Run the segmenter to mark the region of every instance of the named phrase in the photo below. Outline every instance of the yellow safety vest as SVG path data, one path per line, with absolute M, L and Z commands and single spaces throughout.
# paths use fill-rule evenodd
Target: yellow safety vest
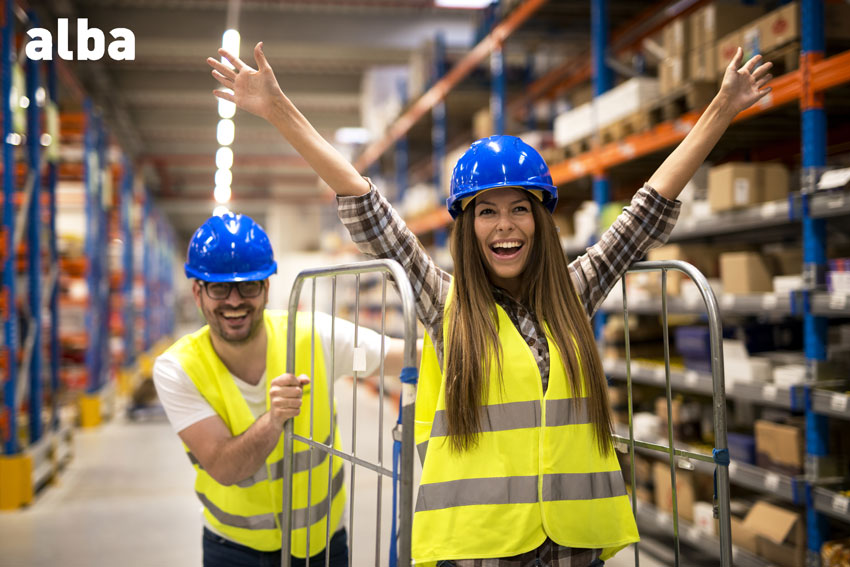
M 195 491 L 204 507 L 204 516 L 213 528 L 228 539 L 260 551 L 273 551 L 281 549 L 282 476 L 283 442 L 282 437 L 264 465 L 251 477 L 235 485 L 225 486 L 215 481 L 186 448 L 196 471 Z M 292 555 L 306 558 L 308 525 L 310 533 L 310 556 L 320 553 L 325 547 L 328 515 L 332 531 L 339 525 L 345 502 L 344 477 L 341 459 L 333 459 L 333 474 L 329 476 L 329 459 L 326 453 L 314 452 L 312 467 L 307 445 L 296 441 L 294 457 Z M 214 351 L 209 335 L 209 326 L 180 339 L 167 351 L 177 359 L 194 384 L 236 437 L 254 424 L 255 419 L 228 370 Z M 296 323 L 296 374 L 311 375 L 311 342 L 315 348 L 310 386 L 304 390 L 301 414 L 294 419 L 294 433 L 306 437 L 310 435 L 310 396 L 314 397 L 313 439 L 327 443 L 330 439 L 330 414 L 336 409 L 329 398 L 322 347 L 317 337 L 311 341 L 311 317 L 306 313 L 299 316 Z M 287 313 L 266 310 L 263 318 L 268 339 L 266 367 L 266 409 L 269 405 L 268 389 L 272 379 L 286 372 L 286 345 Z M 309 514 L 306 496 L 308 492 L 308 471 L 313 468 Z M 334 427 L 334 447 L 340 448 L 339 430 Z M 329 483 L 331 490 L 330 507 L 328 500 Z
M 452 451 L 448 442 L 445 409 L 445 381 L 431 339 L 427 336 L 422 357 L 415 409 L 415 434 L 418 452 L 424 461 L 413 524 L 413 556 L 418 564 L 440 560 L 509 557 L 538 548 L 548 537 L 563 546 L 578 548 L 602 548 L 603 561 L 639 538 L 624 480 L 615 454 L 600 455 L 584 396 L 575 408 L 564 365 L 547 326 L 546 333 L 550 346 L 550 373 L 547 392 L 543 393 L 540 372 L 532 352 L 503 309 L 497 305 L 499 337 L 502 349 L 502 381 L 493 362 L 484 405 L 481 409 L 481 433 L 477 446 L 460 454 Z M 448 336 L 446 315 L 442 336 Z

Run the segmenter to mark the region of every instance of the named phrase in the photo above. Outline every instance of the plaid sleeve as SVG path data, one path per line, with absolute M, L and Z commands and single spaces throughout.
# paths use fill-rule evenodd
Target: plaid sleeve
M 404 269 L 410 281 L 416 302 L 417 315 L 432 337 L 441 336 L 444 307 L 449 288 L 450 275 L 435 265 L 418 240 L 387 200 L 381 195 L 370 181 L 371 190 L 362 196 L 337 196 L 339 218 L 348 230 L 353 241 L 361 252 L 371 257 L 396 260 Z
M 625 208 L 612 225 L 601 237 L 599 241 L 569 264 L 570 275 L 588 314 L 593 314 L 615 284 L 631 265 L 642 258 L 649 250 L 666 243 L 678 217 L 681 203 L 663 197 L 648 185 L 644 185 L 634 196 L 629 206 Z

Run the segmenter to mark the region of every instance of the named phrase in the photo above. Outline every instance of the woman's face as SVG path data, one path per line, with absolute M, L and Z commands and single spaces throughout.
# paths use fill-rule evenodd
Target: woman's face
M 521 281 L 519 277 L 523 273 L 532 248 L 535 229 L 535 224 L 529 200 L 529 193 L 521 189 L 511 188 L 500 188 L 486 191 L 477 196 L 472 204 L 474 217 L 474 230 L 493 283 L 515 295 L 519 292 Z

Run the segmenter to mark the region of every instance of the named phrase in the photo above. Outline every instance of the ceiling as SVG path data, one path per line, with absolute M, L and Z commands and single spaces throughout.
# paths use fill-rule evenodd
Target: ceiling
M 63 80 L 60 108 L 64 112 L 79 110 L 81 101 L 68 86 L 76 81 L 102 111 L 118 143 L 134 160 L 156 202 L 173 224 L 181 246 L 212 210 L 216 149 L 217 101 L 210 92 L 217 86 L 204 59 L 215 55 L 228 19 L 228 0 L 29 0 L 43 27 L 55 30 L 57 18 L 88 18 L 89 29 L 129 28 L 135 35 L 135 61 L 71 61 L 64 64 L 74 81 Z M 325 137 L 332 139 L 337 128 L 361 125 L 361 90 L 365 73 L 378 67 L 406 65 L 441 30 L 446 41 L 449 63 L 460 59 L 478 40 L 485 21 L 482 10 L 437 9 L 427 0 L 338 0 L 296 1 L 244 0 L 237 3 L 242 58 L 249 62 L 252 45 L 260 41 L 284 91 Z M 301 204 L 323 198 L 316 176 L 270 125 L 241 111 L 236 114 L 233 177 L 233 208 L 250 214 L 263 212 L 271 202 Z M 514 78 L 523 76 L 531 53 L 536 53 L 538 75 L 568 57 L 585 56 L 590 44 L 590 1 L 553 0 L 545 4 L 506 43 L 506 59 L 518 72 L 509 74 L 509 92 L 521 91 L 524 85 Z M 463 114 L 488 103 L 486 61 L 463 88 L 474 93 Z M 616 29 L 647 9 L 645 3 L 609 0 L 611 27 Z M 450 125 L 455 123 L 450 106 Z

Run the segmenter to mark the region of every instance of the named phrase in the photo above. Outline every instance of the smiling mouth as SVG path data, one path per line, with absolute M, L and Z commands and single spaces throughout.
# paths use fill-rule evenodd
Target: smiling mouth
M 525 245 L 519 241 L 508 241 L 506 242 L 500 242 L 492 244 L 489 247 L 495 256 L 506 259 L 516 256 Z
M 244 320 L 248 316 L 249 310 L 247 309 L 241 309 L 239 310 L 235 310 L 221 311 L 220 314 L 222 318 L 231 323 L 238 323 Z

